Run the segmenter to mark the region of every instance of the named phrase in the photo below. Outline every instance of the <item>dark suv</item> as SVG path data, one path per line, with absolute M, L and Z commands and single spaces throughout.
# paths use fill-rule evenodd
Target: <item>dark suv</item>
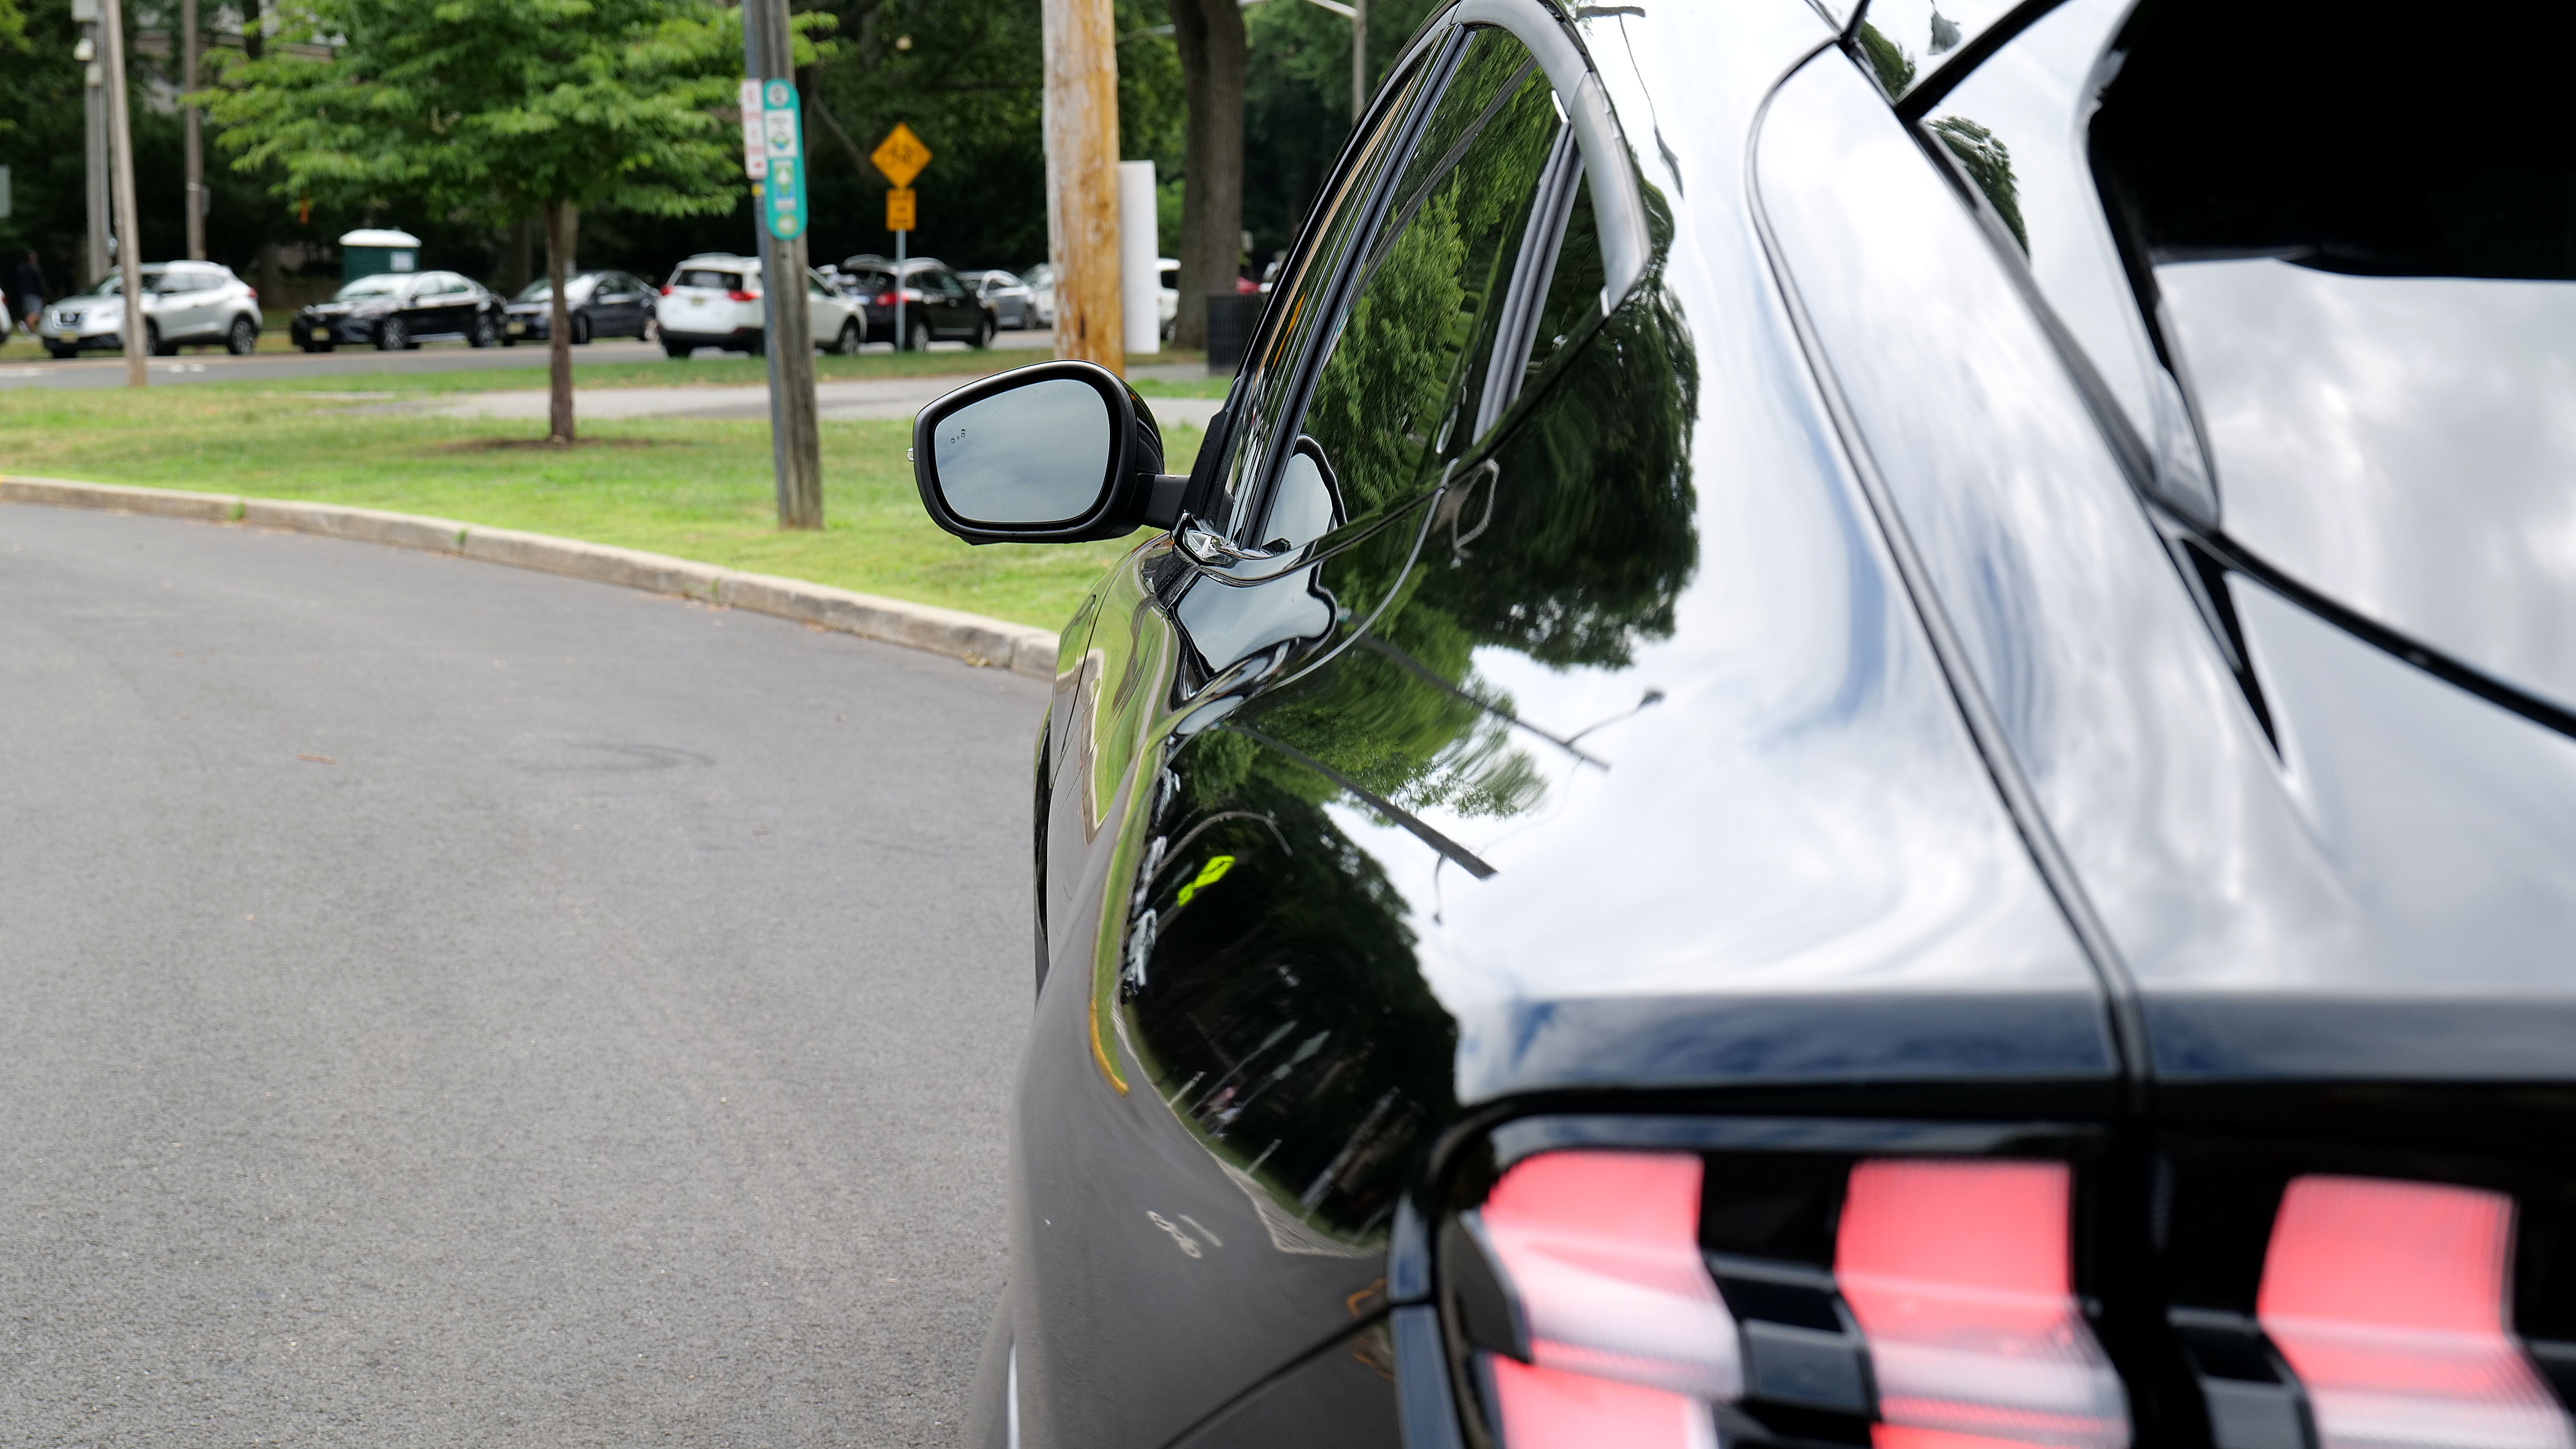
M 2576 151 L 2559 97 L 2576 11 L 2156 0 L 1584 5 L 1468 0 L 1439 12 L 1395 63 L 1293 252 L 1222 414 L 1179 475 L 1142 400 L 1099 368 L 1056 362 L 982 381 L 923 411 L 914 454 L 933 517 L 970 541 L 1108 539 L 1151 528 L 1068 622 L 1036 757 L 1036 1010 L 1015 1104 L 1009 1278 L 969 1428 L 977 1446 L 1741 1446 L 2561 1449 L 2576 1442 L 2576 509 Z

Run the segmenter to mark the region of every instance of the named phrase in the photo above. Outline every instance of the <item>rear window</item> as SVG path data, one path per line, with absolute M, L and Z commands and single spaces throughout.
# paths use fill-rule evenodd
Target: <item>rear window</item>
M 741 277 L 739 273 L 697 268 L 684 268 L 676 273 L 673 285 L 677 287 L 732 291 L 741 289 Z
M 2414 640 L 2567 706 L 2576 702 L 2576 551 L 2565 544 L 2576 449 L 2565 380 L 2576 375 L 2576 138 L 2563 105 L 2564 58 L 2576 44 L 2576 7 L 2522 3 L 2482 7 L 2474 23 L 2384 23 L 2320 4 L 2243 5 L 2240 0 L 2165 0 L 2133 24 L 2091 130 L 2093 161 L 2149 331 L 2187 390 L 2216 484 L 2216 529 L 2251 558 Z

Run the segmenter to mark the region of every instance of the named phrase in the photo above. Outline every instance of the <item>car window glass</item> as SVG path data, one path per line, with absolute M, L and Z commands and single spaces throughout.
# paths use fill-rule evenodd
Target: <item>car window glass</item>
M 1297 364 L 1338 289 L 1339 275 L 1373 212 L 1373 204 L 1434 64 L 1417 64 L 1390 87 L 1399 87 L 1390 101 L 1372 115 L 1370 132 L 1354 144 L 1355 161 L 1342 172 L 1320 204 L 1308 244 L 1277 287 L 1284 298 L 1269 309 L 1276 317 L 1257 354 L 1245 363 L 1251 377 L 1242 394 L 1234 451 L 1222 479 L 1220 496 L 1210 500 L 1206 512 L 1230 531 L 1240 526 L 1249 494 L 1280 434 L 1276 423 L 1293 398 L 1298 376 Z
M 678 285 L 684 287 L 725 291 L 739 290 L 741 286 L 741 279 L 737 274 L 707 269 L 683 269 L 679 275 Z
M 1417 494 L 1439 464 L 1471 444 L 1484 370 L 1474 365 L 1493 340 L 1494 307 L 1524 235 L 1541 174 L 1562 128 L 1546 78 L 1521 42 L 1499 30 L 1476 31 L 1455 77 L 1432 112 L 1360 273 L 1359 285 L 1336 324 L 1299 429 L 1317 443 L 1352 517 Z M 1444 137 L 1449 143 L 1435 155 L 1429 146 Z
M 2576 702 L 2576 551 L 2567 547 L 2568 479 L 2576 476 L 2567 379 L 2576 375 L 2576 151 L 2559 101 L 2560 59 L 2576 41 L 2576 10 L 2527 0 L 2488 8 L 2477 26 L 2414 26 L 2397 46 L 2378 27 L 2337 24 L 2308 9 L 2173 0 L 2139 16 L 2091 124 L 2092 155 L 2141 316 L 2178 367 L 2213 468 L 2216 522 L 2232 545 L 2399 633 L 2566 706 Z
M 1607 280 L 1587 182 L 1577 162 L 1563 220 L 1556 222 L 1551 242 L 1555 247 L 1523 364 L 1526 377 L 1535 377 L 1576 340 L 1588 324 L 1602 316 L 1601 307 Z
M 1871 0 L 1854 37 L 1868 69 L 1892 98 L 1905 95 L 1979 34 L 2012 11 L 2016 0 Z

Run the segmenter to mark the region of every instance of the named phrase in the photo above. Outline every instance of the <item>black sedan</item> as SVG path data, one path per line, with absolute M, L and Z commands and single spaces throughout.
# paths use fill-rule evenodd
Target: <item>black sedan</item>
M 598 337 L 631 337 L 650 341 L 655 334 L 655 306 L 659 293 L 654 285 L 634 275 L 615 271 L 595 271 L 576 274 L 566 284 L 566 303 L 570 317 L 570 341 L 578 346 Z M 528 284 L 507 302 L 502 345 L 511 346 L 523 341 L 544 341 L 550 338 L 552 307 L 551 284 L 542 278 Z
M 1398 55 L 1307 226 L 1192 471 L 1168 476 L 1148 406 L 1104 371 L 1059 361 L 981 381 L 922 411 L 913 442 L 925 504 L 969 541 L 1105 541 L 1150 528 L 1067 623 L 1035 757 L 1036 1004 L 1013 1110 L 1008 1279 L 969 1428 L 976 1446 L 1878 1446 L 1882 1449 L 2418 1449 L 2576 1444 L 2576 548 L 2570 547 L 2576 164 L 2556 98 L 2576 10 L 2518 2 L 2466 13 L 2218 0 L 1593 6 L 1463 0 Z
M 306 352 L 326 352 L 341 344 L 370 343 L 380 350 L 407 350 L 426 340 L 461 339 L 480 349 L 502 340 L 504 303 L 498 295 L 457 273 L 435 271 L 406 274 L 388 273 L 359 278 L 345 285 L 328 301 L 301 308 L 290 322 L 290 336 Z
M 1000 326 L 997 311 L 942 262 L 928 258 L 908 259 L 900 264 L 862 255 L 845 260 L 841 269 L 866 306 L 868 341 L 895 341 L 903 350 L 922 350 L 935 340 L 963 341 L 978 349 L 988 346 Z M 897 332 L 898 293 L 902 302 L 901 333 Z

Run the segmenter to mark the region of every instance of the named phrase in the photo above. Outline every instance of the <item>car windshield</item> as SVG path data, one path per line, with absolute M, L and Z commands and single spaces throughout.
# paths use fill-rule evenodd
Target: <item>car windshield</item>
M 681 270 L 674 279 L 674 286 L 729 291 L 740 289 L 742 280 L 739 274 L 708 269 L 689 268 Z
M 345 285 L 334 295 L 334 299 L 343 301 L 376 296 L 399 296 L 408 279 L 398 274 L 380 274 L 358 279 Z
M 517 292 L 511 300 L 515 302 L 531 302 L 549 300 L 552 294 L 550 281 L 539 279 L 528 284 Z

